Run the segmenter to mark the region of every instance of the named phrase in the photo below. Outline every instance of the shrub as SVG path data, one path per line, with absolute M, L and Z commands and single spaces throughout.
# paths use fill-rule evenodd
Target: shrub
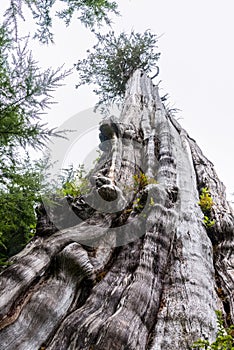
M 205 225 L 208 229 L 214 226 L 215 224 L 215 220 L 212 220 L 211 217 L 211 210 L 214 203 L 209 191 L 210 190 L 206 187 L 202 188 L 200 198 L 200 199 L 198 203 L 201 208 L 202 212 L 204 213 L 204 217 L 203 221 Z
M 211 343 L 207 340 L 203 340 L 201 339 L 197 341 L 193 344 L 192 348 L 200 349 L 213 350 L 234 350 L 234 325 L 229 326 L 231 327 L 225 328 L 224 325 L 222 317 L 222 313 L 220 311 L 216 311 L 217 319 L 218 330 L 216 340 L 212 343 Z
M 202 188 L 200 196 L 200 200 L 198 204 L 199 204 L 203 212 L 203 213 L 210 212 L 211 209 L 214 203 L 213 204 L 213 200 L 209 192 L 209 189 L 207 187 L 203 187 L 205 188 Z

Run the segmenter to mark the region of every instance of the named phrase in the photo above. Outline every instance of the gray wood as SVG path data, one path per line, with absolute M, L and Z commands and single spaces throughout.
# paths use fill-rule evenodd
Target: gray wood
M 44 346 L 49 350 L 93 349 L 102 350 L 114 349 L 187 350 L 200 336 L 213 340 L 217 330 L 215 310 L 222 310 L 228 322 L 234 322 L 234 251 L 233 246 L 234 214 L 225 197 L 225 188 L 218 178 L 213 165 L 204 155 L 196 143 L 179 124 L 163 104 L 159 96 L 158 87 L 153 85 L 152 80 L 137 70 L 128 84 L 122 112 L 119 119 L 112 116 L 103 120 L 100 129 L 101 148 L 105 150 L 91 177 L 92 192 L 76 203 L 76 210 L 85 211 L 87 206 L 94 208 L 93 213 L 78 225 L 65 228 L 49 236 L 38 236 L 19 254 L 12 259 L 13 264 L 2 272 L 0 278 L 0 338 L 1 350 L 34 350 Z M 203 214 L 198 204 L 201 187 L 208 187 L 214 201 L 212 216 L 217 223 L 208 231 L 203 222 Z M 140 168 L 152 182 L 143 188 L 134 188 L 133 177 Z

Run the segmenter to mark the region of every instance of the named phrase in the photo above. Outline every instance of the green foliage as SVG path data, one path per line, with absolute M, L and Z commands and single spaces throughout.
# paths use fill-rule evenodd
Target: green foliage
M 71 19 L 74 13 L 77 12 L 79 13 L 78 19 L 87 26 L 91 28 L 94 27 L 95 23 L 99 24 L 99 25 L 103 22 L 107 24 L 111 23 L 107 15 L 108 12 L 113 13 L 117 15 L 118 14 L 116 2 L 105 0 L 61 0 L 67 4 L 66 9 L 59 12 L 57 14 L 60 18 L 64 19 L 67 25 L 70 24 Z
M 210 218 L 212 206 L 214 205 L 213 200 L 211 196 L 208 188 L 205 187 L 201 189 L 200 199 L 198 203 L 201 208 L 201 209 L 204 214 L 204 218 L 203 220 L 205 225 L 208 229 L 214 226 L 215 224 L 215 220 L 213 220 Z
M 62 135 L 51 129 L 46 128 L 46 125 L 40 122 L 42 112 L 50 105 L 51 92 L 61 84 L 59 83 L 69 72 L 60 73 L 61 69 L 54 70 L 48 69 L 44 72 L 39 69 L 31 54 L 27 48 L 27 41 L 23 42 L 23 46 L 14 43 L 9 34 L 4 27 L 0 27 L 0 122 L 0 157 L 13 159 L 11 155 L 16 147 L 21 146 L 24 148 L 29 145 L 35 148 L 41 148 L 51 136 Z
M 69 195 L 73 197 L 77 197 L 90 191 L 90 187 L 89 182 L 85 175 L 84 165 L 79 165 L 77 170 L 74 169 L 73 165 L 66 169 L 63 169 L 63 173 L 59 178 L 59 185 L 57 185 L 56 194 L 61 197 L 67 196 Z
M 55 12 L 55 16 L 61 18 L 68 25 L 69 25 L 74 15 L 77 14 L 77 18 L 86 26 L 92 29 L 95 25 L 110 24 L 110 21 L 107 15 L 112 13 L 116 15 L 118 14 L 117 5 L 114 1 L 104 0 L 11 0 L 10 4 L 5 13 L 5 25 L 13 29 L 17 37 L 18 25 L 18 19 L 24 19 L 24 5 L 29 9 L 34 19 L 37 26 L 37 29 L 34 37 L 40 40 L 40 42 L 45 43 L 53 42 L 53 34 L 51 30 L 53 22 L 52 15 L 57 4 L 64 7 L 59 11 Z
M 41 202 L 41 195 L 46 205 L 57 205 L 56 199 L 65 197 L 69 195 L 75 197 L 88 193 L 90 189 L 89 183 L 85 175 L 84 165 L 79 166 L 75 171 L 73 166 L 63 170 L 58 180 L 51 183 L 46 182 L 46 169 L 50 167 L 47 159 L 31 164 L 29 157 L 19 166 L 19 162 L 13 167 L 6 167 L 4 171 L 4 181 L 0 181 L 0 199 L 1 203 L 0 210 L 0 266 L 8 264 L 7 259 L 21 250 L 35 234 L 36 223 L 35 206 Z
M 139 193 L 139 191 L 142 191 L 147 185 L 152 184 L 157 184 L 157 181 L 153 178 L 148 177 L 147 175 L 142 172 L 138 173 L 140 174 L 135 174 L 133 177 L 133 182 L 134 180 L 133 187 L 130 187 L 130 190 L 132 190 L 136 193 Z M 137 212 L 141 212 L 145 205 L 145 199 L 141 196 L 135 199 L 133 203 L 133 207 Z M 150 197 L 150 201 L 149 205 L 153 207 L 155 203 L 153 197 Z M 143 217 L 145 217 L 145 214 L 143 214 Z
M 42 149 L 48 139 L 52 136 L 63 136 L 48 128 L 41 121 L 41 114 L 50 104 L 50 93 L 59 85 L 59 81 L 69 73 L 60 74 L 60 69 L 56 70 L 48 69 L 43 72 L 38 67 L 27 47 L 27 40 L 21 40 L 19 44 L 15 42 L 5 26 L 0 26 L 0 204 L 0 264 L 4 264 L 9 257 L 20 251 L 34 233 L 36 222 L 34 207 L 38 200 L 40 187 L 40 166 L 30 162 L 27 151 L 32 147 L 36 149 Z
M 111 103 L 121 101 L 125 92 L 127 82 L 135 70 L 141 69 L 145 72 L 150 72 L 152 69 L 157 68 L 157 64 L 160 54 L 155 51 L 157 39 L 156 35 L 146 31 L 142 34 L 131 32 L 131 34 L 122 33 L 118 36 L 115 36 L 113 31 L 106 35 L 96 34 L 98 42 L 90 53 L 89 49 L 87 58 L 83 60 L 79 60 L 76 66 L 79 76 L 79 82 L 77 86 L 78 87 L 83 84 L 94 84 L 98 87 L 94 91 L 99 97 L 99 101 L 96 107 L 102 105 L 104 110 L 104 105 L 109 106 Z
M 227 328 L 224 327 L 223 319 L 222 318 L 222 314 L 220 311 L 216 311 L 217 319 L 218 330 L 216 340 L 212 343 L 211 343 L 207 340 L 199 340 L 194 343 L 192 347 L 197 349 L 218 350 L 234 350 L 234 327 L 233 325 Z
M 145 208 L 145 204 L 146 204 L 143 197 L 137 197 L 133 203 L 133 208 L 135 211 L 140 212 Z M 153 207 L 155 204 L 155 202 L 152 196 L 151 198 L 150 196 L 149 207 Z M 147 215 L 148 214 L 144 213 L 143 212 L 142 217 L 147 217 Z M 130 211 L 131 213 L 131 210 Z
M 137 199 L 133 202 L 134 208 L 136 211 L 141 211 L 144 207 L 145 206 L 141 204 L 141 198 L 139 197 L 137 198 L 135 198 Z
M 209 217 L 205 215 L 203 221 L 206 227 L 209 228 L 213 227 L 215 224 L 215 220 L 210 219 Z
M 157 184 L 157 181 L 153 178 L 151 178 L 146 175 L 142 172 L 139 173 L 141 174 L 137 174 L 133 176 L 134 184 L 134 189 L 137 190 L 141 190 L 147 186 L 149 184 Z
M 53 40 L 51 12 L 55 3 L 63 4 L 64 8 L 56 15 L 69 24 L 74 14 L 78 12 L 78 17 L 86 26 L 93 27 L 95 23 L 99 24 L 103 22 L 110 23 L 106 13 L 116 13 L 117 3 L 106 0 L 11 0 L 5 13 L 4 22 L 0 27 L 0 204 L 0 265 L 5 265 L 9 257 L 19 252 L 33 235 L 36 227 L 35 206 L 40 200 L 40 196 L 43 191 L 42 171 L 45 164 L 33 164 L 28 156 L 31 147 L 41 150 L 52 136 L 65 137 L 54 129 L 49 129 L 42 121 L 42 115 L 51 103 L 51 93 L 62 83 L 60 83 L 71 71 L 62 72 L 62 68 L 55 69 L 49 68 L 43 72 L 38 66 L 31 53 L 28 49 L 28 38 L 20 38 L 18 34 L 18 20 L 24 19 L 24 5 L 30 9 L 37 25 L 37 31 L 35 35 L 41 42 L 47 43 Z M 87 181 L 81 177 L 80 171 L 72 180 L 65 182 L 60 190 L 62 195 L 78 195 L 82 192 L 87 191 Z M 47 192 L 44 188 L 44 193 L 50 193 L 51 187 Z
M 211 196 L 208 188 L 204 187 L 205 188 L 202 188 L 200 196 L 200 200 L 198 204 L 199 204 L 203 212 L 204 213 L 209 212 L 211 209 L 213 205 L 213 200 Z
M 3 175 L 0 181 L 0 199 L 1 203 L 0 210 L 0 265 L 4 265 L 9 257 L 19 252 L 34 234 L 36 225 L 36 218 L 34 210 L 35 204 L 40 201 L 41 177 L 40 165 L 36 163 L 32 165 L 29 159 L 25 159 L 24 162 L 20 158 L 21 164 L 16 157 L 18 162 L 11 166 L 5 167 Z

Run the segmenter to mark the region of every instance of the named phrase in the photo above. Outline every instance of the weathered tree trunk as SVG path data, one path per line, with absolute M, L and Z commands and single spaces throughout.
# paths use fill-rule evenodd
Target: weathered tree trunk
M 100 127 L 103 154 L 91 179 L 93 191 L 72 203 L 73 210 L 81 217 L 77 222 L 66 219 L 60 230 L 50 235 L 36 237 L 24 250 L 13 259 L 14 263 L 1 273 L 0 297 L 0 348 L 6 350 L 31 350 L 43 348 L 50 350 L 86 349 L 111 350 L 118 349 L 187 350 L 197 338 L 214 339 L 216 332 L 216 319 L 215 310 L 222 309 L 227 322 L 234 322 L 234 306 L 233 302 L 234 284 L 234 215 L 225 198 L 225 188 L 216 175 L 213 165 L 202 153 L 200 149 L 165 108 L 159 96 L 157 86 L 152 85 L 152 80 L 137 70 L 129 82 L 121 115 L 117 121 L 113 116 L 103 121 Z M 208 187 L 213 200 L 212 216 L 216 224 L 208 230 L 203 222 L 203 214 L 198 204 L 200 189 Z

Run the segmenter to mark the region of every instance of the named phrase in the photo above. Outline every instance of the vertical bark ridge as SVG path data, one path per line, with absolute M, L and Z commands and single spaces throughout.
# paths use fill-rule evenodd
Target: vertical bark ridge
M 215 224 L 212 228 L 208 229 L 208 234 L 214 246 L 214 263 L 216 275 L 216 280 L 217 284 L 216 288 L 219 299 L 219 309 L 221 308 L 226 315 L 226 320 L 227 324 L 234 323 L 234 306 L 233 302 L 234 298 L 234 249 L 234 242 L 233 238 L 234 234 L 234 223 L 233 210 L 226 199 L 225 187 L 218 177 L 214 168 L 214 166 L 204 155 L 199 147 L 194 140 L 190 138 L 186 132 L 177 124 L 177 130 L 185 134 L 190 146 L 194 168 L 196 173 L 197 185 L 198 190 L 201 190 L 204 186 L 208 188 L 213 200 L 214 204 L 211 211 L 212 217 L 215 221 Z M 176 124 L 175 120 L 172 121 Z
M 187 350 L 196 339 L 203 337 L 213 340 L 216 330 L 215 310 L 223 306 L 231 320 L 233 316 L 233 270 L 234 266 L 233 247 L 233 213 L 225 199 L 224 189 L 211 164 L 204 156 L 196 144 L 167 111 L 160 98 L 158 89 L 146 75 L 137 70 L 129 81 L 120 119 L 113 116 L 103 120 L 100 126 L 101 147 L 104 153 L 91 180 L 93 189 L 86 199 L 91 204 L 96 205 L 93 215 L 79 225 L 56 232 L 50 237 L 40 238 L 36 246 L 21 255 L 16 263 L 2 274 L 4 288 L 17 288 L 9 298 L 2 299 L 2 316 L 11 307 L 10 298 L 16 301 L 20 293 L 25 294 L 37 276 L 45 278 L 45 282 L 39 286 L 25 302 L 16 320 L 0 331 L 0 339 L 7 350 L 35 349 L 44 344 L 48 350 L 93 350 L 117 350 L 121 349 L 142 350 Z M 203 214 L 198 204 L 200 189 L 208 186 L 215 203 L 211 213 L 217 222 L 212 232 L 208 231 L 203 222 Z M 152 183 L 134 184 L 134 175 L 144 174 L 148 180 L 155 179 Z M 226 297 L 225 305 L 217 291 L 216 280 Z M 82 297 L 83 288 L 90 281 L 89 291 Z M 33 268 L 26 273 L 31 260 Z M 21 274 L 15 270 L 20 267 Z M 45 309 L 46 302 L 50 309 Z M 213 242 L 215 252 L 213 256 Z
M 193 141 L 192 144 L 195 167 L 197 174 L 199 188 L 204 187 L 209 188 L 214 204 L 212 208 L 212 217 L 215 221 L 215 225 L 209 229 L 209 235 L 214 245 L 214 263 L 216 272 L 217 292 L 220 299 L 220 303 L 226 316 L 226 320 L 227 324 L 234 324 L 234 242 L 233 238 L 234 234 L 234 220 L 233 211 L 226 199 L 224 184 L 219 180 L 212 164 L 202 153 L 198 146 Z
M 178 214 L 178 220 L 172 252 L 164 280 L 164 287 L 161 302 L 161 306 L 157 316 L 157 322 L 151 337 L 150 349 L 158 350 L 165 349 L 187 349 L 193 342 L 195 335 L 199 333 L 208 337 L 214 336 L 216 325 L 215 315 L 214 311 L 217 307 L 216 301 L 215 288 L 213 281 L 214 273 L 212 257 L 212 247 L 202 223 L 202 217 L 200 209 L 197 204 L 198 196 L 190 148 L 185 135 L 177 130 L 161 104 L 159 115 L 158 135 L 160 141 L 159 164 L 159 183 L 164 183 L 169 188 L 174 186 L 178 191 L 175 209 Z

